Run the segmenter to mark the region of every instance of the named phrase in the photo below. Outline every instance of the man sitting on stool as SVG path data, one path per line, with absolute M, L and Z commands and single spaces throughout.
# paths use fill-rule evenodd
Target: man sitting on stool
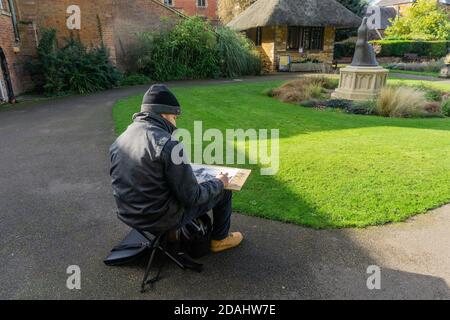
M 164 85 L 153 85 L 145 94 L 141 108 L 141 112 L 133 116 L 133 122 L 121 136 L 110 147 L 112 187 L 118 210 L 118 215 L 121 220 L 130 226 L 153 233 L 160 233 L 179 228 L 212 209 L 213 213 L 213 226 L 211 246 L 211 252 L 218 252 L 238 246 L 244 238 L 240 232 L 229 233 L 232 210 L 232 192 L 225 190 L 230 180 L 227 176 L 222 174 L 209 181 L 199 184 L 195 177 L 191 166 L 183 161 L 179 164 L 175 164 L 172 159 L 172 150 L 177 147 L 177 155 L 182 156 L 182 149 L 178 146 L 179 142 L 171 139 L 171 135 L 176 129 L 176 119 L 181 113 L 181 108 L 176 98 L 170 90 Z

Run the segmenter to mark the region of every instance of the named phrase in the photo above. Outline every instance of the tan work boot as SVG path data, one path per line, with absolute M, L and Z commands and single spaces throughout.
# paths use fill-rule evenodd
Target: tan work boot
M 239 232 L 234 232 L 229 234 L 229 236 L 222 240 L 212 240 L 211 243 L 211 250 L 213 253 L 217 253 L 229 249 L 236 247 L 241 243 L 243 239 L 243 235 Z

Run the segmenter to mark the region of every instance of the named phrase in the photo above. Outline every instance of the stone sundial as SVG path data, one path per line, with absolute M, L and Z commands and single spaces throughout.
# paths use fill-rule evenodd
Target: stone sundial
M 367 25 L 367 17 L 362 19 L 362 23 L 358 30 L 358 38 L 355 47 L 355 51 L 351 65 L 340 70 L 340 77 L 339 86 L 332 95 L 332 98 L 354 100 L 372 100 L 378 96 L 381 88 L 385 86 L 389 71 L 379 66 L 373 47 L 368 40 L 369 28 Z

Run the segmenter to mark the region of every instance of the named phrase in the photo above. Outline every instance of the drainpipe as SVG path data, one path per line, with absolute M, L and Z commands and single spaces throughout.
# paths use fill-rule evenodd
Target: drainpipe
M 20 38 L 17 24 L 17 20 L 16 16 L 15 7 L 13 1 L 14 0 L 8 0 L 9 6 L 11 12 L 13 25 L 15 36 L 17 42 L 20 41 Z

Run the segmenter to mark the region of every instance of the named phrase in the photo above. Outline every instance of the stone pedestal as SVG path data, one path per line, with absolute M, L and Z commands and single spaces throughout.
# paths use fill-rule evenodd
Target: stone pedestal
M 375 67 L 349 66 L 340 70 L 340 77 L 339 86 L 332 95 L 333 98 L 339 99 L 356 100 L 360 101 L 365 100 L 371 100 L 377 97 L 382 87 L 384 87 L 386 83 L 389 71 L 379 66 Z

